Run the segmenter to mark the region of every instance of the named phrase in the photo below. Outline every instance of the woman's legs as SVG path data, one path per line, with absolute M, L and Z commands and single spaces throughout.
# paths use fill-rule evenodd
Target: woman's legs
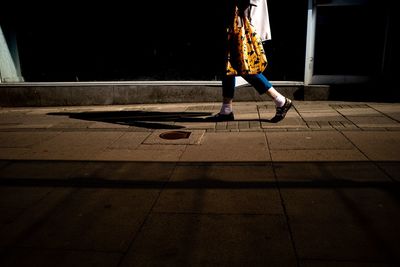
M 267 78 L 261 73 L 260 74 L 243 76 L 243 78 L 251 84 L 257 91 L 260 95 L 265 93 L 271 97 L 275 103 L 277 107 L 281 107 L 285 104 L 285 100 L 286 98 L 277 91 L 276 90 Z
M 235 76 L 230 75 L 226 75 L 222 80 L 223 98 L 223 103 L 220 110 L 219 114 L 226 115 L 231 114 L 233 110 L 232 104 L 233 102 L 235 86 Z
M 250 75 L 246 75 L 242 77 L 247 81 L 257 90 L 260 95 L 265 93 L 270 96 L 273 100 L 276 106 L 276 114 L 272 121 L 276 122 L 281 120 L 285 117 L 287 112 L 292 105 L 290 100 L 282 95 L 276 90 L 265 76 L 261 72 L 260 74 Z M 235 86 L 235 76 L 227 75 L 222 78 L 223 100 L 222 106 L 220 112 L 216 115 L 215 119 L 220 120 L 233 120 L 233 109 L 232 105 L 234 96 Z
M 291 100 L 285 97 L 275 90 L 272 85 L 265 76 L 261 72 L 261 74 L 252 75 L 248 75 L 243 77 L 245 79 L 261 94 L 265 93 L 270 96 L 273 100 L 276 106 L 276 112 L 275 116 L 271 120 L 271 122 L 278 122 L 285 118 L 288 111 L 292 106 Z

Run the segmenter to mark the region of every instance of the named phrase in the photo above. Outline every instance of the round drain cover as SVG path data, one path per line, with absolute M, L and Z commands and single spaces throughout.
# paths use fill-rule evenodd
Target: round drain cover
M 190 137 L 191 132 L 179 131 L 171 131 L 169 132 L 162 133 L 158 136 L 160 136 L 160 138 L 172 140 L 179 139 L 186 139 Z

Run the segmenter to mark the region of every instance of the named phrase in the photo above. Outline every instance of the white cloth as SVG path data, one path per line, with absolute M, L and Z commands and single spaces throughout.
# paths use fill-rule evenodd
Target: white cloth
M 271 38 L 271 32 L 268 9 L 267 0 L 251 0 L 250 3 L 255 6 L 251 6 L 250 15 L 250 19 L 251 23 L 255 28 L 257 32 L 261 37 L 262 41 L 270 40 Z
M 262 41 L 271 40 L 271 33 L 268 8 L 267 0 L 250 0 L 250 3 L 252 6 L 250 10 L 250 20 L 252 24 L 261 37 Z M 240 76 L 235 77 L 236 80 L 235 87 L 246 86 L 250 84 L 244 79 Z

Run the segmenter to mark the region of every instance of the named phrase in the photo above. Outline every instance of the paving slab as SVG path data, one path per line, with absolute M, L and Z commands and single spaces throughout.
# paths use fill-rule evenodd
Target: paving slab
M 0 149 L 5 148 L 29 148 L 44 142 L 52 139 L 58 136 L 61 132 L 49 132 L 33 131 L 35 132 L 29 131 L 31 132 L 0 132 Z
M 139 146 L 141 144 L 148 138 L 151 133 L 149 132 L 124 132 L 126 133 L 122 133 L 120 137 L 109 145 L 108 144 L 107 149 L 137 149 Z
M 67 160 L 90 160 L 107 148 L 110 145 L 123 135 L 123 132 L 114 131 L 112 132 L 90 132 L 81 131 L 77 132 L 62 132 L 50 140 L 41 143 L 32 147 L 32 151 L 24 156 L 34 159 L 44 159 Z
M 400 127 L 400 123 L 389 118 L 384 116 L 372 116 L 368 117 L 354 116 L 347 116 L 347 119 L 356 125 L 361 128 L 365 128 L 370 127 L 368 128 L 381 127 Z
M 365 131 L 357 132 L 352 132 L 348 131 L 343 133 L 352 143 L 366 155 L 369 159 L 377 161 L 400 161 L 400 135 L 396 132 L 389 132 L 375 131 L 363 132 Z
M 27 154 L 32 151 L 31 150 L 30 148 L 0 148 L 0 159 L 3 160 L 12 160 L 23 159 L 27 159 L 28 157 L 24 156 Z
M 47 187 L 40 187 L 36 188 L 26 187 L 22 187 L 0 186 L 0 207 L 10 209 L 16 209 L 23 210 L 31 207 L 44 198 L 53 190 L 53 188 Z M 18 195 L 18 198 L 14 197 Z
M 342 162 L 347 161 L 351 162 L 364 161 L 369 161 L 369 159 L 362 153 L 358 150 L 354 148 L 355 149 L 342 149 L 338 150 L 334 149 L 305 149 L 299 150 L 295 149 L 283 150 L 270 150 L 272 161 L 277 162 L 335 162 L 340 161 Z
M 82 129 L 91 128 L 89 127 L 93 125 L 97 122 L 92 122 L 73 120 L 71 119 L 67 121 L 58 122 L 60 123 L 53 124 L 51 128 L 60 129 Z
M 93 181 L 94 186 L 97 181 L 116 181 L 113 183 L 109 183 L 108 186 L 112 186 L 134 188 L 142 188 L 157 189 L 162 188 L 167 180 L 169 180 L 172 173 L 177 163 L 148 162 L 106 161 L 107 162 L 97 161 L 92 161 L 88 162 L 82 162 L 82 167 L 76 170 L 70 175 L 69 179 L 86 179 L 87 182 Z M 123 183 L 119 186 L 118 182 Z
M 155 213 L 150 215 L 138 237 L 134 242 L 121 266 L 242 266 L 246 265 L 255 266 L 296 266 L 296 259 L 291 244 L 288 229 L 283 216 L 251 215 L 210 215 L 188 214 L 159 214 Z
M 314 189 L 304 186 L 304 188 L 290 189 L 282 189 L 282 194 L 299 258 L 304 259 L 316 259 L 338 261 L 358 261 L 399 262 L 400 248 L 398 244 L 400 234 L 397 230 L 400 220 L 399 200 L 397 196 L 397 190 L 392 187 L 376 188 L 314 188 Z
M 268 121 L 262 120 L 261 121 L 261 127 L 264 129 L 278 129 L 283 128 L 287 129 L 288 128 L 303 129 L 307 129 L 308 128 L 306 122 L 300 117 L 297 116 L 293 117 L 286 117 L 285 120 L 282 121 L 278 123 L 272 123 Z
M 303 118 L 306 122 L 313 121 L 348 121 L 347 119 L 340 114 L 336 112 L 305 112 L 301 113 L 301 118 Z
M 368 117 L 373 116 L 380 116 L 381 114 L 380 112 L 372 108 L 368 107 L 345 107 L 343 108 L 337 108 L 336 110 L 341 114 L 344 116 L 348 117 L 357 116 L 364 116 Z
M 393 267 L 398 266 L 398 265 L 394 263 L 376 262 L 354 261 L 338 261 L 316 260 L 303 260 L 305 261 L 300 261 L 300 266 L 303 267 L 334 267 L 338 266 L 345 267 Z
M 369 104 L 369 106 L 370 106 L 383 114 L 397 121 L 398 122 L 400 122 L 400 107 L 396 104 L 387 104 L 389 103 L 383 104 L 377 103 Z
M 20 179 L 24 180 L 35 179 L 54 179 L 58 180 L 63 179 L 68 179 L 75 172 L 81 169 L 86 163 L 75 161 L 59 161 L 51 160 L 47 161 L 29 160 L 15 160 L 9 162 L 9 164 L 0 170 L 0 179 Z
M 0 227 L 2 227 L 5 225 L 12 224 L 15 219 L 16 218 L 22 213 L 24 212 L 24 209 L 20 208 L 14 208 L 16 207 L 11 208 L 5 207 L 0 206 L 0 215 L 1 213 L 0 220 Z M 0 246 L 0 254 L 3 249 Z
M 203 165 L 187 164 L 177 166 L 171 178 L 162 192 L 154 208 L 156 212 L 188 213 L 223 214 L 283 214 L 283 210 L 272 167 L 264 164 L 207 164 Z
M 332 111 L 333 109 L 332 104 L 340 104 L 340 102 L 336 101 L 335 102 L 329 101 L 294 101 L 296 109 L 300 112 L 308 112 L 312 111 L 319 112 Z
M 271 151 L 284 150 L 350 150 L 355 148 L 353 144 L 342 135 L 341 133 L 334 131 L 317 132 L 313 131 L 305 131 L 303 132 L 267 132 L 266 134 L 268 141 L 269 147 Z
M 199 103 L 72 107 L 0 109 L 0 160 L 0 195 L 0 266 L 29 266 L 33 262 L 46 266 L 94 265 L 99 266 L 128 266 L 216 266 L 221 265 L 244 266 L 399 266 L 399 196 L 399 104 L 317 101 L 295 101 L 285 120 L 273 125 L 258 117 L 269 119 L 276 113 L 272 100 L 256 102 L 234 102 L 236 122 L 201 122 L 202 117 L 219 111 L 220 103 Z M 113 122 L 81 120 L 49 114 L 124 111 L 128 114 L 146 114 L 148 121 L 125 121 L 124 126 Z M 204 135 L 198 144 L 159 141 L 157 135 L 161 132 L 181 130 L 203 131 Z M 189 115 L 190 119 L 177 121 L 178 113 Z
M 152 145 L 141 145 L 136 150 L 128 149 L 106 149 L 100 152 L 96 155 L 91 157 L 91 159 L 102 161 L 130 161 L 147 162 L 151 161 L 160 162 L 175 162 L 179 161 L 183 154 L 185 150 L 186 146 L 177 145 L 174 147 L 169 146 L 167 149 L 163 147 L 155 147 L 151 148 Z
M 7 160 L 0 160 L 0 172 L 1 170 L 1 169 L 9 164 L 10 164 L 11 161 Z
M 81 251 L 41 249 L 40 250 L 27 248 L 15 248 L 11 249 L 6 249 L 0 259 L 0 265 L 4 267 L 26 267 L 34 265 L 35 266 L 49 267 L 58 266 L 62 267 L 79 266 L 87 266 L 110 267 L 117 266 L 123 254 L 117 253 L 86 251 Z
M 286 185 L 296 187 L 297 182 L 299 187 L 303 184 L 310 184 L 311 182 L 315 182 L 323 186 L 325 181 L 327 185 L 347 183 L 351 186 L 361 186 L 365 182 L 376 182 L 376 184 L 383 183 L 387 183 L 392 181 L 375 163 L 358 161 L 344 162 L 274 162 L 274 168 L 276 175 L 281 187 Z M 355 182 L 354 184 L 350 182 Z
M 22 211 L 14 217 L 10 218 L 11 220 L 0 228 L 0 248 L 9 247 L 13 247 L 20 244 L 26 238 L 39 226 L 43 224 L 56 207 L 71 195 L 74 190 L 70 188 L 53 188 L 53 190 L 47 189 L 45 185 L 44 188 L 38 190 L 45 190 L 38 198 L 35 187 L 30 193 L 30 190 L 25 190 L 28 197 L 33 195 L 32 202 L 28 205 L 33 205 L 30 207 L 24 207 L 18 208 Z M 8 196 L 16 196 L 20 191 L 14 187 L 8 187 L 9 192 Z M 10 205 L 12 206 L 4 206 L 8 209 L 13 209 L 17 207 Z
M 227 132 L 223 134 L 213 133 L 206 132 L 204 135 L 201 145 L 197 146 L 188 146 L 182 156 L 180 161 L 226 161 L 266 161 L 270 160 L 264 133 L 260 132 Z
M 96 122 L 87 126 L 89 127 L 87 128 L 94 129 L 127 129 L 130 127 L 129 125 L 116 123 L 110 122 Z
M 176 126 L 181 127 L 182 130 L 189 129 L 197 129 L 195 130 L 204 129 L 215 129 L 215 125 L 217 125 L 213 122 L 180 122 L 180 121 L 175 123 Z
M 377 165 L 392 179 L 398 181 L 400 181 L 400 162 L 377 162 Z
M 75 191 L 54 206 L 50 213 L 46 215 L 40 223 L 36 223 L 35 227 L 18 242 L 17 246 L 36 248 L 84 250 L 111 252 L 122 252 L 126 251 L 130 243 L 146 217 L 159 193 L 158 189 L 150 189 L 146 190 L 134 189 L 101 189 L 82 188 Z

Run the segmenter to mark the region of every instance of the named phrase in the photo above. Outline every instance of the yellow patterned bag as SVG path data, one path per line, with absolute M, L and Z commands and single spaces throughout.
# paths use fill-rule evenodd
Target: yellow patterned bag
M 228 42 L 226 66 L 226 75 L 245 75 L 262 73 L 267 66 L 267 60 L 261 38 L 255 30 L 254 26 L 250 23 L 249 19 L 245 17 L 240 17 L 238 9 L 236 6 L 233 28 L 228 29 Z

